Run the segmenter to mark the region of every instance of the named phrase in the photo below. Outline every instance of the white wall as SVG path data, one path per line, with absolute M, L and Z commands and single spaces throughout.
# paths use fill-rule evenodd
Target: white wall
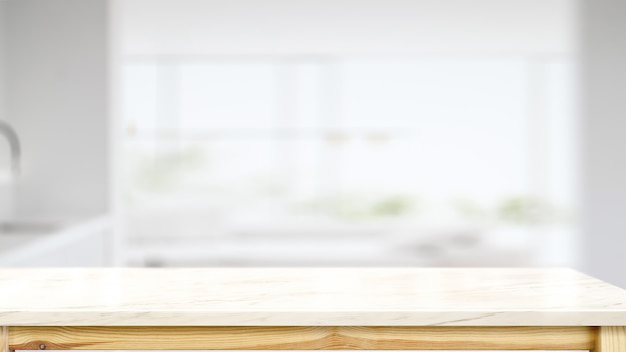
M 0 136 L 0 221 L 12 216 L 13 212 L 13 190 L 10 178 L 9 179 L 11 165 L 10 148 L 7 140 L 2 136 Z M 7 48 L 6 47 L 6 21 L 8 16 L 6 15 L 7 2 L 0 0 L 0 120 L 7 120 L 5 88 L 6 82 L 6 67 L 5 69 Z
M 6 30 L 6 18 L 7 20 L 6 12 L 7 2 L 0 0 L 0 120 L 1 120 L 6 118 L 5 93 L 5 66 L 6 46 L 5 42 Z M 0 149 L 0 153 L 4 151 L 4 149 Z
M 18 216 L 56 218 L 78 217 L 99 214 L 107 210 L 108 187 L 107 62 L 107 0 L 7 0 L 7 91 L 8 113 L 21 139 L 23 152 L 22 169 L 17 190 L 16 212 Z
M 586 255 L 586 272 L 626 288 L 626 42 L 623 37 L 626 33 L 626 2 L 618 0 L 587 0 L 581 12 L 583 33 L 582 38 L 583 72 L 582 82 L 584 111 L 583 138 L 583 217 L 585 244 L 583 251 Z
M 309 54 L 344 55 L 370 53 L 406 54 L 417 53 L 463 53 L 500 54 L 505 53 L 552 54 L 571 53 L 576 43 L 575 31 L 574 0 L 364 0 L 358 1 L 340 0 L 126 0 L 120 2 L 122 33 L 122 52 L 128 55 L 159 55 Z

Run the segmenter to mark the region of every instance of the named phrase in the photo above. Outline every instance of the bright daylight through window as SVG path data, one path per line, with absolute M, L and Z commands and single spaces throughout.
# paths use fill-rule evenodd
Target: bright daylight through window
M 131 236 L 168 236 L 175 231 L 177 236 L 200 237 L 227 236 L 253 228 L 288 226 L 305 230 L 321 223 L 372 229 L 382 224 L 396 232 L 427 228 L 442 233 L 468 234 L 466 241 L 474 241 L 471 236 L 497 230 L 526 243 L 539 233 L 569 236 L 575 231 L 575 116 L 573 112 L 574 63 L 570 58 L 453 56 L 425 57 L 274 57 L 266 58 L 128 59 L 124 66 L 124 168 L 123 195 Z

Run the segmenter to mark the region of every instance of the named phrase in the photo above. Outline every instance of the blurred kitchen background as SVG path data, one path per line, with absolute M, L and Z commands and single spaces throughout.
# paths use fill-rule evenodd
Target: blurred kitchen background
M 571 266 L 626 287 L 626 117 L 626 2 L 613 0 L 0 0 L 0 266 Z

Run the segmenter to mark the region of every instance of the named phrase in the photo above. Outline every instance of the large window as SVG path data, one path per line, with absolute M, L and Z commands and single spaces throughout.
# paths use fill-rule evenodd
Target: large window
M 453 224 L 505 223 L 520 227 L 559 222 L 571 227 L 576 205 L 574 152 L 575 118 L 573 111 L 573 63 L 566 58 L 515 57 L 448 57 L 373 58 L 357 57 L 180 58 L 128 60 L 124 67 L 124 165 L 123 194 L 132 227 L 131 237 L 184 232 L 185 227 L 200 236 L 213 230 L 226 234 L 239 226 L 293 222 L 305 225 L 319 221 L 363 223 L 388 222 Z M 153 226 L 149 231 L 144 228 L 167 212 L 172 226 Z M 181 219 L 168 211 L 172 209 L 186 209 Z

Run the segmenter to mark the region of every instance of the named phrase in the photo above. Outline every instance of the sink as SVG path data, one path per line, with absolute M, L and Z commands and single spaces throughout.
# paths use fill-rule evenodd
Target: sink
M 59 230 L 63 227 L 61 222 L 57 222 L 47 221 L 10 221 L 6 222 L 0 222 L 0 235 L 17 235 L 40 234 L 45 234 L 54 232 Z

